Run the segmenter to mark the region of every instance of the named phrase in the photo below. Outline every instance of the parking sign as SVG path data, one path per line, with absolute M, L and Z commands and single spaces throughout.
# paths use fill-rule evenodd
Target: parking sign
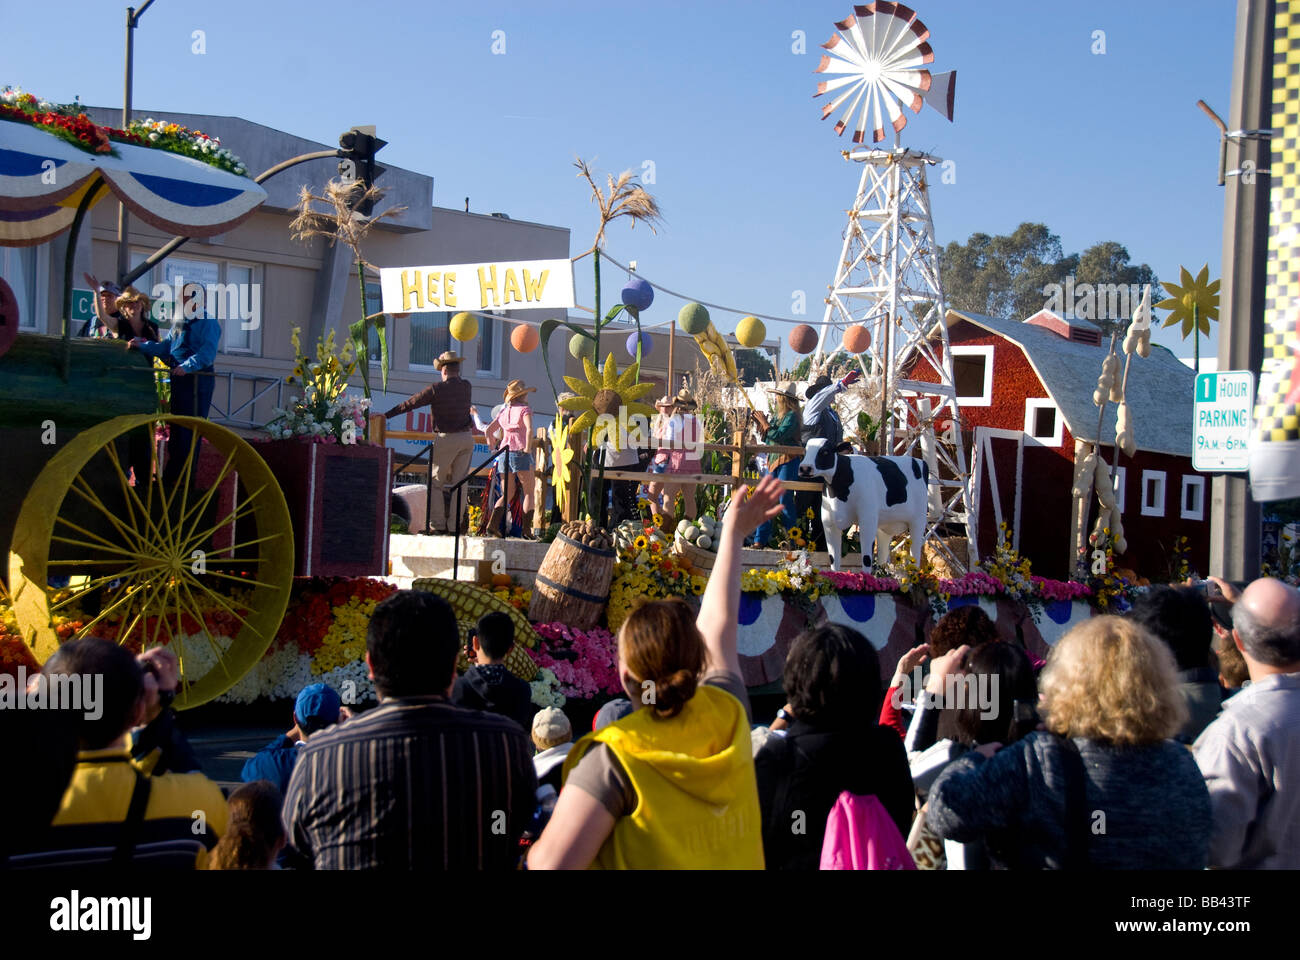
M 1197 374 L 1195 384 L 1193 466 L 1196 471 L 1211 472 L 1247 471 L 1249 465 L 1248 445 L 1254 394 L 1254 375 L 1249 371 L 1223 371 Z

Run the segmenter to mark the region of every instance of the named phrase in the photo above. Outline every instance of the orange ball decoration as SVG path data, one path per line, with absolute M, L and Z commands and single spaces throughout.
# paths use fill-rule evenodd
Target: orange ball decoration
M 512 347 L 520 353 L 530 353 L 539 346 L 540 340 L 537 328 L 526 324 L 516 325 L 510 336 Z
M 871 343 L 871 336 L 869 330 L 861 324 L 855 324 L 848 327 L 843 333 L 843 347 L 848 353 L 856 355 L 866 352 Z
M 817 348 L 817 333 L 809 324 L 800 324 L 791 330 L 788 339 L 789 344 L 796 354 L 810 354 Z

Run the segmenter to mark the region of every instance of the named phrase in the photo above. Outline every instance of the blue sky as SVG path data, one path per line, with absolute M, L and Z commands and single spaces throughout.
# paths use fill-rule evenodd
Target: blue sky
M 601 172 L 652 169 L 666 222 L 657 235 L 619 223 L 610 231 L 607 251 L 658 283 L 700 299 L 790 317 L 794 290 L 807 291 L 809 320 L 818 320 L 859 171 L 839 156 L 849 137 L 837 138 L 813 97 L 820 46 L 853 5 L 837 2 L 454 3 L 227 0 L 219 4 L 156 0 L 137 31 L 134 101 L 139 110 L 235 115 L 329 143 L 353 123 L 373 123 L 388 142 L 381 161 L 433 175 L 436 205 L 490 212 L 571 227 L 574 254 L 591 245 L 595 211 L 571 164 L 581 154 Z M 1095 0 L 1089 3 L 919 1 L 913 5 L 932 32 L 936 71 L 957 70 L 956 123 L 926 108 L 903 132 L 903 144 L 955 161 L 956 184 L 932 184 L 937 239 L 942 245 L 975 232 L 1007 233 L 1024 220 L 1045 222 L 1073 252 L 1102 240 L 1116 240 L 1165 279 L 1176 279 L 1179 264 L 1220 273 L 1223 192 L 1216 184 L 1217 132 L 1194 105 L 1199 97 L 1227 116 L 1235 13 L 1234 0 Z M 11 18 L 1 83 L 14 83 L 49 99 L 120 104 L 124 5 L 98 0 L 62 0 L 61 16 L 77 25 L 81 40 L 52 50 L 45 18 Z M 645 319 L 661 319 L 681 304 L 663 296 Z M 1167 330 L 1156 339 L 1189 356 L 1192 347 Z M 1096 30 L 1105 31 L 1105 55 L 1092 53 Z M 720 329 L 730 331 L 739 316 L 714 315 Z M 798 30 L 805 32 L 807 53 L 792 52 Z M 504 53 L 493 53 L 494 31 L 504 31 Z M 204 54 L 193 53 L 195 30 L 203 31 Z M 586 261 L 577 270 L 581 288 L 590 285 Z

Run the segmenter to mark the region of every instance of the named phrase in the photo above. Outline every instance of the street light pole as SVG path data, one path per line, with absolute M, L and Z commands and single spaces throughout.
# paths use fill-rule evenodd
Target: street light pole
M 123 105 L 121 125 L 123 130 L 127 129 L 131 117 L 133 76 L 133 32 L 140 19 L 154 0 L 146 0 L 138 10 L 132 7 L 127 7 Z M 117 242 L 118 246 L 117 276 L 120 283 L 126 275 L 129 267 L 129 253 L 127 240 L 129 229 L 129 214 L 123 202 L 119 201 Z

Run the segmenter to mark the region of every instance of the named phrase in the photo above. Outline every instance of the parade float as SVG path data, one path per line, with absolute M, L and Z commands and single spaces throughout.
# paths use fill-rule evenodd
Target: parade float
M 711 574 L 728 497 L 756 477 L 755 455 L 802 455 L 802 450 L 757 443 L 744 428 L 755 399 L 742 387 L 730 341 L 700 301 L 653 320 L 656 284 L 630 273 L 616 305 L 602 313 L 601 266 L 607 229 L 622 218 L 654 228 L 659 206 L 630 173 L 608 178 L 605 188 L 578 162 L 601 216 L 594 244 L 572 261 L 391 267 L 368 264 L 360 250 L 369 219 L 352 217 L 357 197 L 343 185 L 304 198 L 297 231 L 350 244 L 360 285 L 379 277 L 384 310 L 351 323 L 342 353 L 326 338 L 288 374 L 302 394 L 267 426 L 265 442 L 249 444 L 210 424 L 192 423 L 205 440 L 193 494 L 155 491 L 157 425 L 177 422 L 159 409 L 152 370 L 122 371 L 131 359 L 117 344 L 46 343 L 22 333 L 0 363 L 0 429 L 33 467 L 5 476 L 17 516 L 0 515 L 0 535 L 9 540 L 8 595 L 0 598 L 0 670 L 34 669 L 61 640 L 94 633 L 138 649 L 164 642 L 181 655 L 184 689 L 177 706 L 286 702 L 309 682 L 327 681 L 354 705 L 375 698 L 364 658 L 367 626 L 375 605 L 398 589 L 432 590 L 450 603 L 464 633 L 489 610 L 510 615 L 518 642 L 507 666 L 532 685 L 534 702 L 584 713 L 621 692 L 615 643 L 619 627 L 641 603 L 673 596 L 697 605 Z M 852 127 L 854 148 L 843 155 L 862 171 L 821 327 L 737 309 L 734 342 L 749 346 L 764 341 L 764 322 L 789 324 L 789 347 L 808 360 L 800 382 L 857 368 L 863 378 L 844 398 L 862 428 L 853 440 L 876 453 L 917 456 L 935 477 L 920 564 L 904 539 L 885 545 L 886 563 L 868 562 L 875 530 L 846 535 L 847 569 L 831 572 L 808 515 L 775 535 L 776 549 L 743 550 L 738 644 L 745 681 L 754 694 L 776 693 L 790 642 L 804 629 L 829 620 L 859 628 L 877 648 L 883 676 L 950 609 L 975 603 L 987 611 L 1001 636 L 1041 657 L 1068 628 L 1097 613 L 1123 610 L 1148 581 L 1115 561 L 1125 542 L 1113 496 L 1113 467 L 1096 450 L 1112 427 L 1123 451 L 1141 425 L 1126 409 L 1124 365 L 1145 354 L 1149 310 L 1095 371 L 1099 427 L 1061 488 L 1074 505 L 1074 523 L 1060 547 L 1074 558 L 1073 579 L 1044 579 L 1017 550 L 1018 526 L 1036 522 L 1028 511 L 998 525 L 991 549 L 980 549 L 955 387 L 926 171 L 940 159 L 902 147 L 897 134 L 925 103 L 952 120 L 955 74 L 931 74 L 928 31 L 905 6 L 881 4 L 839 23 L 818 69 L 838 135 Z M 473 339 L 492 297 L 515 295 L 514 310 L 551 310 L 544 320 L 508 318 L 515 351 L 543 350 L 560 333 L 584 376 L 548 377 L 561 417 L 535 437 L 538 515 L 506 526 L 546 530 L 538 542 L 499 537 L 475 523 L 473 534 L 441 538 L 389 532 L 388 483 L 369 497 L 348 497 L 352 483 L 389 476 L 383 419 L 370 417 L 367 364 L 360 364 L 363 397 L 349 380 L 373 330 L 385 355 L 387 327 L 412 311 L 452 307 L 451 290 L 460 291 L 450 333 L 459 343 Z M 700 411 L 708 430 L 699 474 L 676 477 L 699 490 L 700 517 L 661 524 L 644 512 L 610 530 L 594 524 L 602 480 L 649 482 L 652 474 L 603 468 L 592 454 L 629 416 L 645 412 L 640 370 L 650 328 L 669 328 L 670 355 L 679 328 L 700 356 L 692 380 L 717 386 Z M 42 141 L 20 170 L 0 170 L 0 243 L 32 242 L 78 225 L 96 190 L 106 184 L 128 203 L 145 204 L 118 165 L 137 144 L 110 132 L 92 135 L 65 112 L 44 125 L 0 115 L 40 137 L 82 140 L 63 161 L 82 177 L 82 187 L 41 187 Z M 133 387 L 93 414 L 60 399 L 68 376 L 128 379 Z M 595 302 L 589 326 L 552 317 L 574 307 L 573 263 L 591 256 Z M 372 573 L 331 568 L 312 552 L 340 521 L 354 538 L 347 549 Z M 132 430 L 150 437 L 148 467 L 126 469 Z M 46 407 L 18 405 L 10 386 L 20 375 L 48 399 Z M 330 501 L 329 467 L 287 465 L 352 460 Z M 255 187 L 225 156 L 218 173 Z M 44 420 L 58 424 L 58 444 L 40 445 Z M 1162 579 L 1179 580 L 1191 571 L 1177 556 Z M 790 486 L 815 493 L 821 483 L 795 480 Z M 621 369 L 611 342 L 628 355 Z M 894 146 L 876 148 L 892 128 Z

